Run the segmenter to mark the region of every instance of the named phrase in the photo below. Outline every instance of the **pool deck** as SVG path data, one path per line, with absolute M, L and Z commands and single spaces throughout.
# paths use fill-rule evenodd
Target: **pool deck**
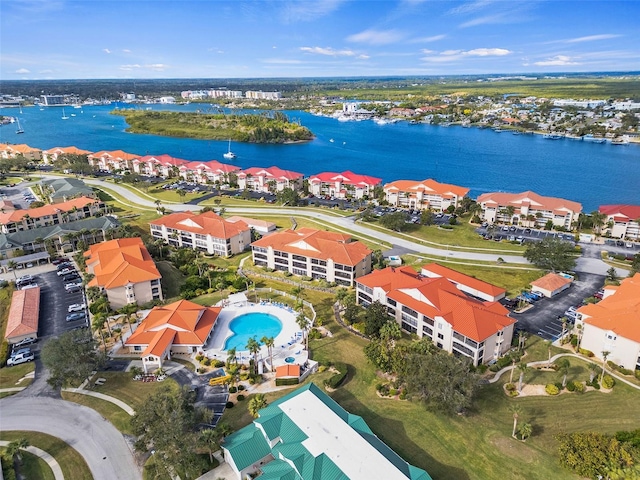
M 273 350 L 273 362 L 275 366 L 284 365 L 286 356 L 295 358 L 295 364 L 304 364 L 308 359 L 308 353 L 304 348 L 303 336 L 299 326 L 296 322 L 297 312 L 283 304 L 265 302 L 257 303 L 245 302 L 241 304 L 235 304 L 224 307 L 217 320 L 211 337 L 203 349 L 206 356 L 212 359 L 227 360 L 227 353 L 224 349 L 225 342 L 233 333 L 228 326 L 234 318 L 247 313 L 263 313 L 273 315 L 282 322 L 282 330 L 275 339 Z M 237 350 L 236 355 L 238 363 L 248 363 L 252 356 L 248 350 Z M 263 345 L 258 355 L 258 359 L 262 359 L 269 363 L 269 357 L 267 347 Z M 255 335 L 259 341 L 261 336 L 258 331 Z

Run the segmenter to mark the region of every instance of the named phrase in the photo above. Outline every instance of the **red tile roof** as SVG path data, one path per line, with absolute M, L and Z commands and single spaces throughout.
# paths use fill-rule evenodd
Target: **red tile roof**
M 88 270 L 93 269 L 94 278 L 89 282 L 87 286 L 98 286 L 108 289 L 124 286 L 130 283 L 134 284 L 161 278 L 159 271 L 144 245 L 141 238 L 125 238 L 113 240 L 91 246 L 85 254 Z
M 381 184 L 381 179 L 376 177 L 365 175 L 356 174 L 350 171 L 346 171 L 341 173 L 327 172 L 320 173 L 309 178 L 309 183 L 330 183 L 340 181 L 342 184 L 358 186 L 375 186 Z
M 423 270 L 426 270 L 442 277 L 446 278 L 455 284 L 462 284 L 486 294 L 495 297 L 506 293 L 505 289 L 464 274 L 455 270 L 443 266 L 436 263 L 431 263 L 422 267 Z
M 535 210 L 540 210 L 559 211 L 563 213 L 570 211 L 577 213 L 582 212 L 582 206 L 580 203 L 554 197 L 545 197 L 530 191 L 520 193 L 508 193 L 500 192 L 486 193 L 479 196 L 477 200 L 478 203 L 494 203 L 501 206 L 511 206 L 518 208 L 525 206 Z
M 79 197 L 68 201 L 55 204 L 48 204 L 40 207 L 24 210 L 15 210 L 2 214 L 0 212 L 0 223 L 5 224 L 21 221 L 26 215 L 33 219 L 37 219 L 43 217 L 53 215 L 57 213 L 67 212 L 71 211 L 75 208 L 80 209 L 87 205 L 97 203 L 97 200 L 89 197 Z
M 80 149 L 74 146 L 70 146 L 68 147 L 56 147 L 43 151 L 43 153 L 50 154 L 60 155 L 64 154 L 85 155 L 91 154 L 92 152 L 85 150 Z
M 294 364 L 287 364 L 276 367 L 276 378 L 294 377 L 299 378 L 301 371 L 300 365 Z
M 617 221 L 635 221 L 640 219 L 640 205 L 604 205 L 599 207 L 599 212 L 604 214 L 610 217 L 615 217 L 621 219 Z
M 241 169 L 235 165 L 225 164 L 215 160 L 206 162 L 197 162 L 199 161 L 190 162 L 180 167 L 181 169 L 188 170 L 198 170 L 200 169 L 206 172 L 216 173 L 223 174 L 227 173 L 236 172 Z
M 192 212 L 177 212 L 152 221 L 148 223 L 155 225 L 163 225 L 167 228 L 171 228 L 203 235 L 209 235 L 214 238 L 227 239 L 234 237 L 251 229 L 244 221 L 231 222 L 226 220 L 213 212 L 207 212 L 200 214 L 195 214 Z
M 432 179 L 428 179 L 423 181 L 403 180 L 399 180 L 389 183 L 384 186 L 384 191 L 393 190 L 405 192 L 423 192 L 427 194 L 435 194 L 445 197 L 454 195 L 460 198 L 464 197 L 469 192 L 468 188 L 450 184 L 440 183 Z
M 189 163 L 189 161 L 173 157 L 167 154 L 163 154 L 161 155 L 148 155 L 138 158 L 135 162 L 142 163 L 149 163 L 149 162 L 162 165 L 179 166 Z
M 266 168 L 260 167 L 253 167 L 246 169 L 242 171 L 238 174 L 239 177 L 254 176 L 265 176 L 265 177 L 277 180 L 294 180 L 302 178 L 303 174 L 296 172 L 284 170 L 275 166 Z
M 93 158 L 97 158 L 104 157 L 123 160 L 132 160 L 140 157 L 140 155 L 128 153 L 121 150 L 114 151 L 101 151 L 88 155 Z
M 168 305 L 154 307 L 134 332 L 124 344 L 131 346 L 136 345 L 147 345 L 143 355 L 148 354 L 159 356 L 164 352 L 169 344 L 180 346 L 203 346 L 212 330 L 219 315 L 222 307 L 205 307 L 186 300 L 181 300 Z
M 326 260 L 330 259 L 339 264 L 355 266 L 373 252 L 360 241 L 351 241 L 350 235 L 307 228 L 301 228 L 297 230 L 287 230 L 270 234 L 252 243 L 252 246 L 271 247 L 276 250 L 318 259 Z
M 497 302 L 484 302 L 470 298 L 462 292 L 452 283 L 444 277 L 428 278 L 421 275 L 409 267 L 402 267 L 398 268 L 388 267 L 386 269 L 378 270 L 358 279 L 357 282 L 371 288 L 380 287 L 386 292 L 387 297 L 418 312 L 431 318 L 441 317 L 451 325 L 455 331 L 480 343 L 516 321 L 508 316 L 508 310 Z
M 14 291 L 13 294 L 4 338 L 8 339 L 28 335 L 35 337 L 37 335 L 39 318 L 40 287 L 30 289 Z
M 531 287 L 537 287 L 552 292 L 561 288 L 568 284 L 572 283 L 572 280 L 559 275 L 554 273 L 550 273 L 534 281 L 530 282 Z
M 580 307 L 577 312 L 591 317 L 584 319 L 584 323 L 595 326 L 604 330 L 614 332 L 620 336 L 636 342 L 640 342 L 640 273 L 636 273 L 633 277 L 624 279 L 616 291 L 597 303 Z

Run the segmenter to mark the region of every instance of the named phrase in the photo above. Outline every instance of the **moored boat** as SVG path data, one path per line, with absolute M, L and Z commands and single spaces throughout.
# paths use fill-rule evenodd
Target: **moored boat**
M 601 144 L 606 142 L 605 138 L 600 137 L 596 137 L 592 134 L 587 134 L 582 137 L 583 141 L 588 142 L 595 143 L 599 143 Z

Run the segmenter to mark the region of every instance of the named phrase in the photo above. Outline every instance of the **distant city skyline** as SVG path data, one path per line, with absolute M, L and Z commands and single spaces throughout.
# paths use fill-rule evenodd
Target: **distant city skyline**
M 380 76 L 547 73 L 561 72 L 640 71 L 640 1 L 529 1 L 489 0 L 456 1 L 440 0 L 291 0 L 235 1 L 53 0 L 3 0 L 0 4 L 0 80 L 42 79 L 213 78 Z

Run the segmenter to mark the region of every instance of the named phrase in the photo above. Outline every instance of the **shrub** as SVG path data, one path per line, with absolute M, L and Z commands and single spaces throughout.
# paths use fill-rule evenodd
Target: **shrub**
M 395 388 L 391 388 L 389 391 L 389 396 L 395 396 L 399 393 L 398 392 Z
M 607 389 L 611 389 L 615 385 L 615 381 L 614 378 L 609 375 L 605 375 L 602 381 L 602 387 Z
M 484 374 L 487 370 L 488 369 L 487 365 L 483 364 L 480 364 L 476 369 L 479 374 Z
M 229 393 L 236 393 L 238 389 L 236 388 L 238 387 L 233 386 L 231 387 L 229 387 Z
M 550 395 L 557 395 L 559 394 L 559 390 L 557 386 L 554 384 L 547 384 L 545 388 L 546 393 Z
M 196 355 L 195 359 L 199 362 L 200 362 L 205 358 L 203 354 L 199 354 L 197 355 Z
M 577 347 L 578 339 L 576 336 L 573 336 L 572 335 L 570 344 L 571 342 L 572 347 Z
M 516 388 L 515 384 L 511 383 L 507 383 L 505 386 L 505 389 L 508 391 L 514 391 Z
M 292 275 L 292 273 L 288 271 L 287 270 L 284 274 L 285 277 L 291 277 Z
M 558 390 L 559 391 L 563 390 L 564 387 L 563 387 L 561 382 L 555 382 L 554 384 Z
M 206 366 L 210 366 L 211 364 L 211 360 L 209 358 L 205 358 L 202 362 L 203 365 Z
M 348 372 L 347 365 L 338 361 L 334 366 L 334 367 L 338 372 L 331 377 L 325 381 L 325 385 L 330 388 L 334 389 L 341 385 L 345 378 Z
M 280 386 L 295 385 L 299 383 L 299 379 L 297 378 L 277 378 L 275 382 L 276 386 Z
M 589 350 L 581 348 L 579 349 L 579 353 L 588 357 L 594 357 L 594 353 Z
M 583 393 L 585 390 L 585 384 L 581 382 L 575 381 L 571 383 L 573 383 L 574 387 L 576 393 Z
M 243 385 L 241 384 L 237 386 L 237 390 L 240 391 L 244 391 L 246 387 Z
M 237 400 L 239 401 L 243 401 L 245 398 L 246 397 L 242 394 L 238 394 L 237 396 Z
M 4 367 L 6 364 L 7 359 L 9 351 L 9 347 L 8 342 L 4 339 L 3 338 L 0 344 L 0 367 Z
M 226 401 L 225 407 L 228 409 L 233 408 L 235 404 L 233 403 L 235 402 L 229 401 L 227 403 Z
M 399 398 L 401 400 L 405 400 L 407 398 L 407 394 L 405 390 L 404 390 L 400 393 Z
M 518 391 L 516 390 L 512 390 L 514 391 L 509 391 L 508 394 L 510 397 L 515 397 L 519 395 Z
M 214 360 L 213 363 L 213 365 L 217 368 L 223 367 L 225 366 L 225 362 L 220 360 Z
M 572 381 L 568 381 L 566 385 L 566 389 L 570 392 L 574 392 L 576 388 L 575 383 Z

